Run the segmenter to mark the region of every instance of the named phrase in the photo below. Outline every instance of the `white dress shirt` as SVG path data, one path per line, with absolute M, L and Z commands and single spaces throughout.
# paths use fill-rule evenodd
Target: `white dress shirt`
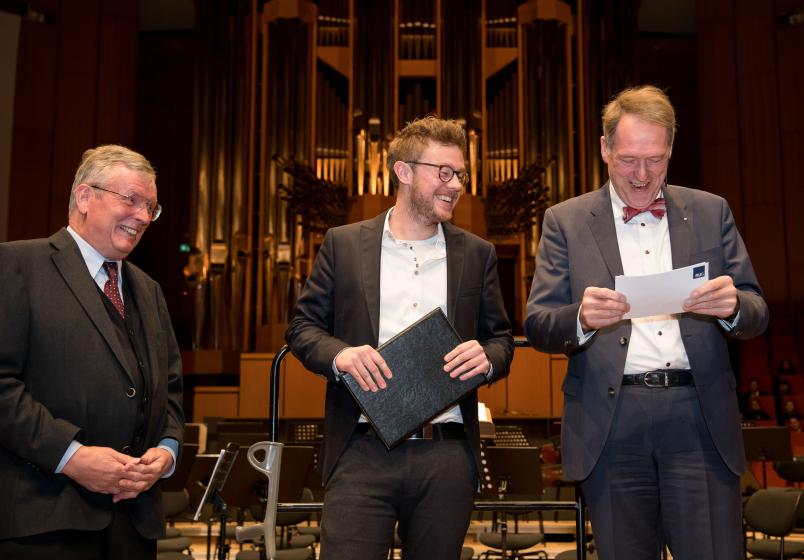
M 613 186 L 609 183 L 616 233 L 624 275 L 642 275 L 666 272 L 673 269 L 668 222 L 667 217 L 659 218 L 647 211 L 639 214 L 627 223 L 623 222 L 623 209 L 625 205 L 616 192 Z M 677 315 L 659 315 L 631 320 L 632 328 L 624 370 L 625 374 L 640 373 L 660 369 L 689 369 L 690 365 L 682 339 Z

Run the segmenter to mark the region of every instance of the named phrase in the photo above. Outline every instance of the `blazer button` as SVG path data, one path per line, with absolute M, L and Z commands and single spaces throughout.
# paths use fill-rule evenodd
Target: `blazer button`
M 128 455 L 129 453 L 130 455 L 132 451 L 132 447 L 129 445 L 125 445 L 121 450 L 121 452 Z
M 574 342 L 570 339 L 566 339 L 564 342 L 564 344 L 565 348 L 569 348 L 572 347 L 573 343 Z
M 625 346 L 628 342 L 628 338 L 624 336 L 621 336 L 618 341 L 621 346 Z
M 608 393 L 610 396 L 614 396 L 615 394 L 615 389 L 613 387 L 609 387 L 608 389 Z
M 126 395 L 128 398 L 132 398 L 136 395 L 136 391 L 135 388 L 131 387 L 126 390 Z

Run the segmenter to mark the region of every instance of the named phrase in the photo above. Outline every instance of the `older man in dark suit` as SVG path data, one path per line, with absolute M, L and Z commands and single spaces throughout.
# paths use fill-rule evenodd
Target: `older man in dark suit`
M 674 558 L 682 560 L 733 560 L 743 558 L 739 477 L 745 468 L 735 382 L 727 351 L 727 337 L 750 338 L 765 330 L 769 315 L 747 253 L 725 199 L 704 192 L 665 184 L 675 131 L 675 114 L 668 98 L 657 88 L 646 86 L 623 91 L 604 109 L 601 154 L 608 166 L 609 182 L 598 190 L 554 206 L 546 212 L 531 293 L 527 305 L 526 334 L 537 350 L 569 354 L 569 367 L 563 388 L 565 398 L 562 431 L 563 465 L 567 476 L 583 482 L 601 560 L 645 560 L 659 557 L 661 546 L 668 543 Z M 624 295 L 613 290 L 615 276 L 658 273 L 704 261 L 709 262 L 709 280 L 690 294 L 680 314 L 623 320 L 630 307 Z
M 125 259 L 160 212 L 153 168 L 143 156 L 123 147 L 110 145 L 86 151 L 77 171 L 70 196 L 69 225 L 49 238 L 0 244 L 0 470 L 4 504 L 0 512 L 0 558 L 119 559 L 155 558 L 155 539 L 164 533 L 159 479 L 173 472 L 183 432 L 180 356 L 160 286 Z
M 323 473 L 326 489 L 322 525 L 322 559 L 378 560 L 386 557 L 397 519 L 405 559 L 458 558 L 466 534 L 479 474 L 479 430 L 476 392 L 471 393 L 452 409 L 433 420 L 432 439 L 410 439 L 389 452 L 375 436 L 339 376 L 352 375 L 364 390 L 379 391 L 395 380 L 375 347 L 437 307 L 441 308 L 464 341 L 444 357 L 444 374 L 463 379 L 484 374 L 491 383 L 507 375 L 514 347 L 499 287 L 493 245 L 448 223 L 466 182 L 464 162 L 465 134 L 459 123 L 431 117 L 415 121 L 400 131 L 389 147 L 389 169 L 399 192 L 393 209 L 367 221 L 329 230 L 326 236 L 285 336 L 292 350 L 309 370 L 327 378 Z

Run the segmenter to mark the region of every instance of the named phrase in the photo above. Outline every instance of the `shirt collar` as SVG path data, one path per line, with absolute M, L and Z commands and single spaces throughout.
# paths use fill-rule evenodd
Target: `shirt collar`
M 91 277 L 95 278 L 101 269 L 104 262 L 108 260 L 102 255 L 91 245 L 85 240 L 71 227 L 67 225 L 67 230 L 76 242 L 89 272 Z M 118 270 L 122 271 L 122 261 L 117 260 Z
M 396 238 L 390 228 L 389 224 L 391 215 L 395 207 L 392 207 L 386 214 L 383 229 L 383 238 L 398 244 L 405 243 L 412 243 L 431 244 L 438 248 L 446 248 L 445 236 L 441 222 L 437 224 L 437 233 L 430 238 L 418 241 L 402 240 Z

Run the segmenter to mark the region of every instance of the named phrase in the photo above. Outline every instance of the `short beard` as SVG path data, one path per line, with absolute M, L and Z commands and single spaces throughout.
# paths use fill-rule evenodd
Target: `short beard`
M 432 199 L 428 199 L 423 196 L 415 181 L 411 184 L 410 191 L 410 212 L 414 219 L 422 225 L 426 226 L 430 226 L 450 220 L 452 216 L 452 212 L 447 218 L 441 218 L 435 208 L 435 203 Z

